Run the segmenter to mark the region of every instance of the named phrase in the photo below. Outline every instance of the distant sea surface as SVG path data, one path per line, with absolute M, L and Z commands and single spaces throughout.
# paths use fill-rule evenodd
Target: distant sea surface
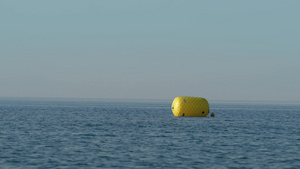
M 289 168 L 300 169 L 300 105 L 294 104 L 241 103 L 210 103 L 210 112 L 214 112 L 215 117 L 196 118 L 188 117 L 176 117 L 172 114 L 171 107 L 172 100 L 168 101 L 84 100 L 27 99 L 9 99 L 1 98 L 0 103 L 0 168 L 4 169 L 9 168 L 110 168 L 202 168 Z

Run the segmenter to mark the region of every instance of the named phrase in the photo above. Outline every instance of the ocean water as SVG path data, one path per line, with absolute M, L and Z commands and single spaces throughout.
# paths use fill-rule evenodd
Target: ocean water
M 210 112 L 215 112 L 215 117 L 196 118 L 188 117 L 174 117 L 171 111 L 171 101 L 95 100 L 6 99 L 2 98 L 0 102 L 0 168 L 144 168 L 286 168 L 300 168 L 300 105 L 293 104 L 229 103 L 210 103 Z

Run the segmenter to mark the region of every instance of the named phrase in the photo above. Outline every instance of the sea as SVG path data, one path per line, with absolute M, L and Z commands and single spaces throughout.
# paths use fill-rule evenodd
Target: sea
M 53 168 L 63 168 L 67 169 L 80 168 L 126 168 L 130 169 L 141 168 L 168 168 L 173 169 L 180 168 L 212 168 L 221 169 L 229 168 L 300 169 L 300 104 L 289 103 L 251 102 L 235 102 L 209 101 L 210 111 L 214 113 L 216 117 L 210 117 L 210 113 L 207 117 L 175 117 L 171 110 L 172 100 L 134 100 L 94 99 L 48 99 L 26 98 L 0 98 L 0 169 L 23 168 L 38 168 L 42 169 Z

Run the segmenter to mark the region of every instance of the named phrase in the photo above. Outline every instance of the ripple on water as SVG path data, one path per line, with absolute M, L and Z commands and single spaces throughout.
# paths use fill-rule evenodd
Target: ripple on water
M 170 109 L 170 103 L 108 102 L 94 101 L 90 102 L 70 101 L 40 101 L 12 101 L 0 102 L 0 166 L 4 168 L 124 168 L 300 168 L 300 144 L 299 126 L 300 118 L 299 106 L 284 106 L 262 105 L 212 104 L 210 109 L 217 115 L 213 118 L 186 118 L 174 117 Z M 282 114 L 282 110 L 286 110 L 286 114 Z

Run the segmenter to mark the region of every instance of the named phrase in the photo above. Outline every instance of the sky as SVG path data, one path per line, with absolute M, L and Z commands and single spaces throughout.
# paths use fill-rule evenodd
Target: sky
M 300 12 L 300 1 L 294 0 L 256 0 L 250 1 L 230 0 L 226 1 L 222 0 L 203 1 L 197 0 L 63 0 L 42 1 L 38 0 L 0 0 L 0 97 L 82 98 L 150 99 L 173 99 L 178 96 L 188 96 L 203 97 L 209 100 L 265 101 L 300 102 L 300 24 L 299 20 Z

